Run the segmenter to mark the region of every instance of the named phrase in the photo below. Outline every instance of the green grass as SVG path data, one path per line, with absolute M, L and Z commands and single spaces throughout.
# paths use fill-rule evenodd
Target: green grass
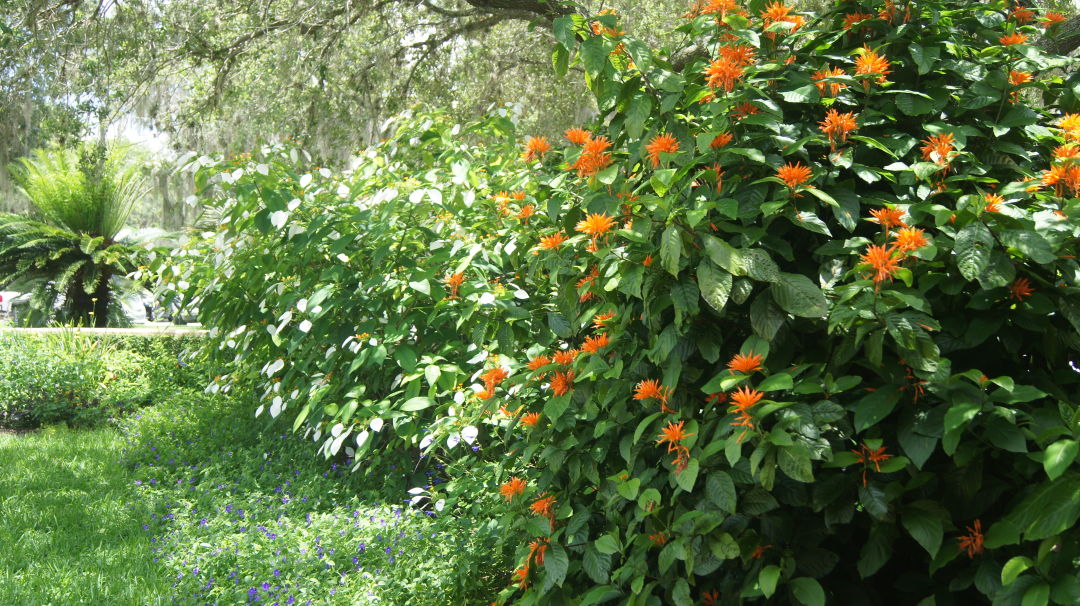
M 146 515 L 144 507 L 132 503 L 127 470 L 117 463 L 123 441 L 113 428 L 84 431 L 51 429 L 21 436 L 0 433 L 0 605 L 37 606 L 87 604 L 107 604 L 111 606 L 154 604 L 169 593 L 170 583 L 150 556 L 146 535 L 140 528 Z

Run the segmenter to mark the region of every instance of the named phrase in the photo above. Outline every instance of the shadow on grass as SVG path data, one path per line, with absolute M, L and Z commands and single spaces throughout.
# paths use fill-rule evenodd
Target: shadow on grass
M 116 463 L 122 443 L 115 430 L 73 431 L 65 429 L 49 429 L 31 434 L 0 434 L 0 604 L 35 606 L 81 604 L 140 605 L 161 603 L 168 594 L 170 584 L 151 560 L 146 534 L 139 525 L 146 517 L 145 508 L 132 502 L 124 468 Z

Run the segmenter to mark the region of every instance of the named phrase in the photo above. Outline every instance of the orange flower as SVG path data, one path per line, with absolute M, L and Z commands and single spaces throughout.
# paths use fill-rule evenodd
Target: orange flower
M 790 191 L 794 191 L 795 188 L 808 182 L 813 176 L 811 169 L 798 163 L 793 164 L 788 163 L 777 170 L 776 176 L 785 182 Z
M 1019 33 L 1014 33 L 1000 37 L 999 42 L 1004 46 L 1008 46 L 1027 43 L 1026 42 L 1028 38 L 1027 35 Z
M 615 219 L 607 214 L 597 213 L 591 213 L 584 219 L 578 222 L 575 227 L 576 231 L 589 235 L 594 240 L 598 237 L 605 234 L 613 228 L 615 224 Z
M 516 191 L 511 194 L 511 196 L 514 200 L 521 201 L 526 197 L 526 192 L 524 191 Z
M 902 253 L 910 252 L 927 245 L 928 241 L 924 234 L 924 230 L 913 227 L 902 227 L 895 235 L 895 248 Z
M 593 328 L 596 330 L 601 330 L 606 328 L 606 322 L 611 319 L 615 317 L 616 313 L 615 311 L 611 311 L 604 314 L 598 314 L 594 316 L 593 321 Z
M 880 224 L 887 231 L 893 227 L 901 227 L 906 226 L 902 219 L 904 212 L 902 209 L 887 208 L 875 209 L 870 211 L 871 221 Z
M 582 344 L 582 351 L 589 354 L 595 354 L 599 352 L 599 350 L 605 347 L 609 344 L 609 337 L 605 332 L 599 335 L 587 337 Z
M 1000 212 L 1000 205 L 1005 203 L 1004 199 L 1001 195 L 995 194 L 987 194 L 983 196 L 985 201 L 984 211 L 989 212 Z
M 657 546 L 662 546 L 666 543 L 668 539 L 666 534 L 662 532 L 658 532 L 653 534 L 648 537 L 653 544 Z
M 730 44 L 719 47 L 718 51 L 721 57 L 739 66 L 746 66 L 754 63 L 756 51 L 754 47 L 744 44 Z
M 571 168 L 578 171 L 579 177 L 594 176 L 613 162 L 612 154 L 606 152 L 612 144 L 605 136 L 598 136 L 585 142 L 581 155 Z
M 530 412 L 522 416 L 521 421 L 522 424 L 529 427 L 535 427 L 538 423 L 541 417 L 541 414 L 537 412 Z
M 765 369 L 761 365 L 763 358 L 760 354 L 755 354 L 752 350 L 746 355 L 740 354 L 735 354 L 727 364 L 730 373 L 739 372 L 743 374 L 751 374 L 752 372 Z
M 879 9 L 878 13 L 878 17 L 890 23 L 895 19 L 896 13 L 895 1 L 891 0 L 885 0 L 883 8 Z
M 867 13 L 867 14 L 855 12 L 857 13 L 846 14 L 844 20 L 844 30 L 850 30 L 855 24 L 868 19 L 873 19 L 876 15 Z
M 950 132 L 929 137 L 921 142 L 925 144 L 921 149 L 923 160 L 928 162 L 932 161 L 941 166 L 947 166 L 950 162 L 950 155 L 954 152 L 954 147 L 953 143 L 955 138 L 954 134 Z
M 529 218 L 535 214 L 535 206 L 531 204 L 528 204 L 523 206 L 520 212 L 515 217 L 523 221 L 527 224 Z
M 709 395 L 705 398 L 705 402 L 709 404 L 719 404 L 724 402 L 728 399 L 728 394 L 724 392 L 718 392 Z
M 1025 24 L 1034 20 L 1035 18 L 1034 12 L 1029 8 L 1021 6 L 1015 6 L 1009 16 L 1010 18 L 1015 20 L 1019 24 Z
M 450 299 L 454 299 L 459 298 L 459 289 L 464 281 L 464 276 L 463 272 L 458 272 L 460 273 L 448 274 L 445 280 L 446 285 L 451 288 L 451 292 Z
M 548 517 L 550 520 L 554 515 L 553 508 L 557 501 L 555 497 L 551 496 L 542 496 L 530 506 L 531 511 L 536 515 Z
M 546 137 L 530 137 L 526 139 L 525 150 L 521 156 L 525 161 L 530 162 L 541 159 L 547 152 L 551 150 L 551 146 Z
M 670 396 L 671 390 L 663 387 L 657 379 L 641 380 L 636 386 L 633 398 L 635 400 L 657 399 L 665 404 Z
M 825 79 L 847 75 L 845 71 L 839 68 L 829 68 L 827 67 L 819 70 L 813 74 L 813 78 L 821 96 L 836 97 L 842 89 L 846 88 L 847 84 L 839 83 L 824 82 Z
M 959 550 L 967 553 L 968 557 L 972 559 L 976 556 L 984 552 L 984 537 L 981 530 L 981 521 L 976 519 L 973 526 L 966 527 L 969 534 L 957 538 Z
M 1032 76 L 1031 72 L 1014 70 L 1010 70 L 1009 77 L 1009 82 L 1014 86 L 1018 86 L 1032 81 Z
M 675 450 L 681 441 L 695 434 L 687 434 L 684 429 L 685 420 L 677 423 L 671 421 L 666 427 L 662 428 L 657 444 L 669 443 L 668 452 Z
M 575 371 L 567 371 L 565 372 L 556 372 L 551 384 L 552 393 L 556 396 L 561 396 L 567 393 L 573 389 L 573 380 L 575 375 Z
M 560 232 L 555 233 L 555 234 L 541 238 L 540 243 L 540 248 L 547 250 L 552 250 L 560 248 L 563 243 L 568 239 L 568 236 Z
M 515 569 L 512 578 L 518 582 L 520 588 L 523 589 L 527 588 L 529 584 L 527 579 L 529 574 L 529 568 L 527 565 Z
M 549 545 L 546 539 L 535 540 L 530 543 L 529 550 L 529 554 L 528 558 L 533 560 L 538 565 L 543 565 L 545 553 Z
M 721 22 L 728 12 L 737 12 L 743 9 L 733 0 L 708 0 L 706 4 L 701 9 L 701 14 L 719 14 Z
M 819 123 L 820 128 L 829 139 L 831 151 L 835 152 L 838 145 L 846 143 L 848 133 L 857 129 L 856 118 L 856 114 L 852 112 L 844 113 L 843 114 L 834 109 L 830 109 L 823 121 Z
M 500 485 L 500 492 L 507 502 L 511 502 L 515 497 L 524 493 L 527 484 L 525 480 L 512 476 L 508 481 Z
M 1080 141 L 1080 114 L 1065 113 L 1058 125 L 1063 130 L 1063 134 L 1067 142 L 1070 140 Z
M 862 478 L 864 487 L 867 485 L 867 468 L 871 463 L 877 472 L 881 472 L 880 463 L 889 459 L 893 458 L 893 455 L 885 453 L 886 447 L 883 446 L 875 450 L 870 449 L 865 443 L 861 445 L 859 450 L 850 450 L 857 455 L 857 463 L 863 464 Z
M 1010 298 L 1020 302 L 1026 297 L 1030 296 L 1034 291 L 1030 284 L 1030 281 L 1026 278 L 1018 278 L 1008 287 L 1010 294 Z
M 594 297 L 594 295 L 590 289 L 594 281 L 599 275 L 598 269 L 594 267 L 592 271 L 577 282 L 576 286 L 578 291 L 585 290 L 579 297 L 579 302 L 584 302 Z M 593 241 L 593 245 L 595 245 L 595 241 Z
M 739 120 L 748 116 L 760 113 L 760 108 L 753 104 L 748 102 L 744 102 L 730 109 L 732 119 Z
M 887 248 L 883 245 L 869 245 L 866 253 L 860 257 L 860 263 L 870 265 L 874 271 L 874 275 L 873 279 L 877 287 L 886 279 L 891 279 L 894 274 L 900 269 L 899 264 L 901 259 L 895 256 L 893 247 Z
M 528 369 L 534 371 L 547 365 L 551 364 L 552 360 L 548 357 L 544 355 L 542 355 L 531 358 L 527 366 Z
M 791 14 L 791 8 L 779 1 L 775 1 L 770 4 L 760 13 L 763 20 L 763 29 L 767 30 L 773 23 L 784 22 L 789 23 L 793 25 L 786 33 L 793 33 L 806 23 L 805 17 Z M 774 39 L 776 34 L 768 31 L 767 36 Z
M 742 386 L 731 393 L 731 401 L 732 411 L 738 411 L 743 412 L 748 410 L 759 402 L 762 398 L 764 394 L 761 392 L 753 389 L 746 386 Z
M 856 70 L 854 76 L 863 78 L 875 76 L 878 83 L 882 83 L 886 81 L 886 76 L 891 73 L 890 62 L 883 56 L 878 54 L 867 45 L 864 45 L 863 52 L 855 61 Z M 868 84 L 864 83 L 864 87 L 868 89 Z
M 583 145 L 590 140 L 592 134 L 590 131 L 580 128 L 571 128 L 565 131 L 565 138 L 575 145 Z
M 1069 166 L 1065 164 L 1052 165 L 1049 170 L 1044 171 L 1042 178 L 1042 186 L 1047 187 L 1053 186 L 1055 189 L 1055 195 L 1062 197 L 1064 186 L 1068 178 L 1069 170 Z
M 1080 146 L 1073 144 L 1065 144 L 1057 147 L 1053 150 L 1052 154 L 1055 162 L 1062 162 L 1074 160 L 1080 158 Z
M 771 544 L 769 545 L 759 545 L 755 548 L 750 557 L 753 559 L 761 559 L 765 554 L 767 550 L 773 547 Z
M 553 362 L 556 364 L 566 366 L 572 364 L 580 352 L 576 349 L 568 349 L 566 350 L 559 350 L 554 353 Z
M 728 92 L 733 90 L 736 82 L 740 80 L 744 77 L 744 67 L 733 61 L 725 57 L 721 57 L 711 62 L 704 72 L 707 85 L 713 89 L 723 89 Z
M 673 135 L 666 133 L 662 133 L 655 136 L 646 147 L 647 154 L 651 160 L 654 168 L 659 166 L 660 162 L 660 154 L 665 153 L 672 154 L 677 153 L 680 147 L 678 141 Z
M 651 265 L 653 261 L 653 258 L 651 254 L 647 254 L 645 258 L 643 259 L 642 264 L 646 267 L 652 266 Z
M 1048 12 L 1040 20 L 1043 24 L 1044 29 L 1048 29 L 1060 23 L 1067 21 L 1068 19 L 1064 14 L 1057 12 Z
M 713 590 L 706 592 L 702 594 L 702 606 L 715 606 L 719 600 L 721 596 L 720 592 L 714 588 Z
M 728 144 L 732 141 L 733 137 L 730 133 L 724 132 L 717 135 L 711 142 L 709 146 L 712 149 L 717 149 L 724 146 Z
M 501 384 L 509 374 L 502 367 L 495 367 L 488 370 L 481 375 L 481 378 L 488 392 L 493 392 L 494 388 Z

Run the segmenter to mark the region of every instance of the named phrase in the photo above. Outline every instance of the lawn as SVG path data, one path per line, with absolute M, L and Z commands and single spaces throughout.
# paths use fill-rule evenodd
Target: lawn
M 33 434 L 0 434 L 0 582 L 0 604 L 38 606 L 80 604 L 139 605 L 160 603 L 171 587 L 162 570 L 149 558 L 146 534 L 141 528 L 146 509 L 132 500 L 127 470 L 116 462 L 123 442 L 115 430 L 106 428 L 89 431 L 50 428 Z

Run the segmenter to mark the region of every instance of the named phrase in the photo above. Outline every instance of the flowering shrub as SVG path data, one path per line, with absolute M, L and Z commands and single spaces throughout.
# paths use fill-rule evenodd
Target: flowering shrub
M 1080 82 L 1071 63 L 1028 44 L 1058 23 L 992 2 L 847 1 L 811 18 L 783 5 L 710 0 L 689 11 L 678 28 L 706 54 L 668 57 L 622 31 L 616 15 L 566 17 L 555 22 L 554 68 L 581 65 L 603 117 L 599 124 L 566 132 L 566 143 L 531 137 L 508 149 L 512 125 L 500 117 L 462 128 L 433 115 L 403 122 L 395 138 L 365 153 L 349 176 L 306 168 L 298 151 L 268 148 L 248 163 L 201 160 L 200 183 L 225 218 L 208 251 L 181 254 L 212 262 L 168 265 L 165 277 L 188 282 L 216 336 L 224 373 L 210 389 L 253 388 L 263 398 L 256 414 L 283 415 L 314 438 L 327 456 L 371 457 L 412 448 L 489 474 L 489 491 L 504 498 L 497 522 L 518 543 L 516 570 L 498 602 L 528 604 L 723 604 L 761 600 L 783 603 L 1073 603 L 1080 594 L 1080 487 L 1076 355 L 1080 352 L 1077 243 L 1080 202 Z M 455 503 L 476 484 L 452 481 L 417 502 Z

